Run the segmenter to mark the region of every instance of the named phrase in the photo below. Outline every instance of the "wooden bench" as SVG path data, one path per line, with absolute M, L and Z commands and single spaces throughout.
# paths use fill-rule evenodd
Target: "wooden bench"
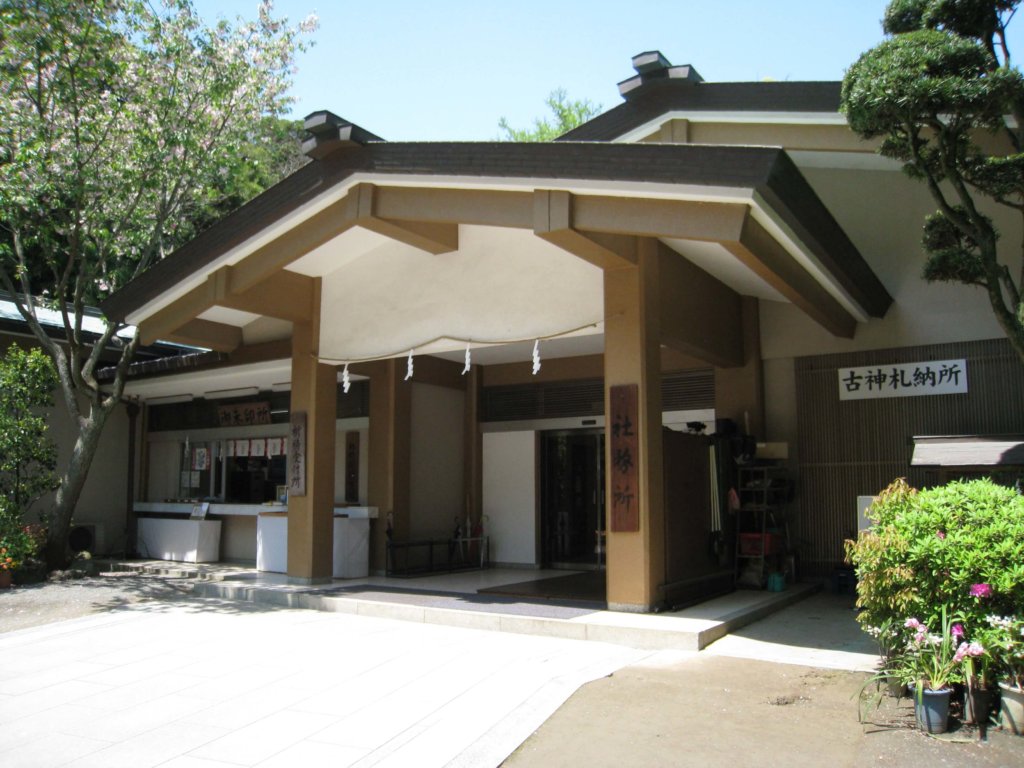
M 454 571 L 487 568 L 489 561 L 489 541 L 487 536 L 473 537 L 422 539 L 401 541 L 388 539 L 386 551 L 386 576 L 411 576 Z

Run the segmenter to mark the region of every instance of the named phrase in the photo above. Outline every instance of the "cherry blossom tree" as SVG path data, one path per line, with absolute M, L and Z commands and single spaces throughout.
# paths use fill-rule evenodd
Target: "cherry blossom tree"
M 204 23 L 189 0 L 0 0 L 0 285 L 13 296 L 26 323 L 55 364 L 60 399 L 79 429 L 69 462 L 61 468 L 54 504 L 45 513 L 48 563 L 56 567 L 67 560 L 67 532 L 105 424 L 123 397 L 126 376 L 139 342 L 119 324 L 107 320 L 98 338 L 82 330 L 86 309 L 159 260 L 194 233 L 195 221 L 209 220 L 209 210 L 237 192 L 236 178 L 252 178 L 244 150 L 258 142 L 260 131 L 285 111 L 295 56 L 316 24 L 315 16 L 294 27 L 273 15 L 272 2 L 263 1 L 253 21 Z M 42 307 L 59 311 L 63 326 L 62 338 L 51 338 L 38 317 Z M 96 374 L 101 366 L 115 367 L 113 384 L 101 387 Z

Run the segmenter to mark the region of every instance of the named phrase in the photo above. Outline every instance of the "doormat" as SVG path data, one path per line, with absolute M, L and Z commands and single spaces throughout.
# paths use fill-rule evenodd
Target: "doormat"
M 603 607 L 607 605 L 606 594 L 606 580 L 604 571 L 589 571 L 531 581 L 526 581 L 478 590 L 479 594 L 491 594 L 540 599 L 563 600 L 598 603 Z

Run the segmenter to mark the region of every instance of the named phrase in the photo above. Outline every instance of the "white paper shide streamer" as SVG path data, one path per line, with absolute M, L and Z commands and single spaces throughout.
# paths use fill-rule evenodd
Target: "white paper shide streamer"
M 351 382 L 349 372 L 349 367 L 346 362 L 342 374 L 342 388 L 344 393 L 346 394 L 350 391 Z
M 469 343 L 467 343 L 465 354 L 465 361 L 464 368 L 462 371 L 462 375 L 466 374 L 470 371 L 471 365 L 471 352 Z
M 407 381 L 411 379 L 413 375 L 414 370 L 413 357 L 413 352 L 414 351 L 410 350 L 408 355 L 407 366 L 407 371 L 404 380 Z
M 541 363 L 539 349 L 539 339 L 537 339 L 534 344 L 532 356 L 533 365 L 532 370 L 532 375 L 537 375 L 541 368 Z

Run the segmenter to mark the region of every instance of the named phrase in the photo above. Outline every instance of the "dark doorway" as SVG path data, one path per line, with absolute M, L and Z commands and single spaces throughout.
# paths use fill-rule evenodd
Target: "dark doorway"
M 604 431 L 577 430 L 541 433 L 541 506 L 542 562 L 545 567 L 581 570 L 602 568 L 604 563 L 604 541 L 601 533 L 604 529 Z

